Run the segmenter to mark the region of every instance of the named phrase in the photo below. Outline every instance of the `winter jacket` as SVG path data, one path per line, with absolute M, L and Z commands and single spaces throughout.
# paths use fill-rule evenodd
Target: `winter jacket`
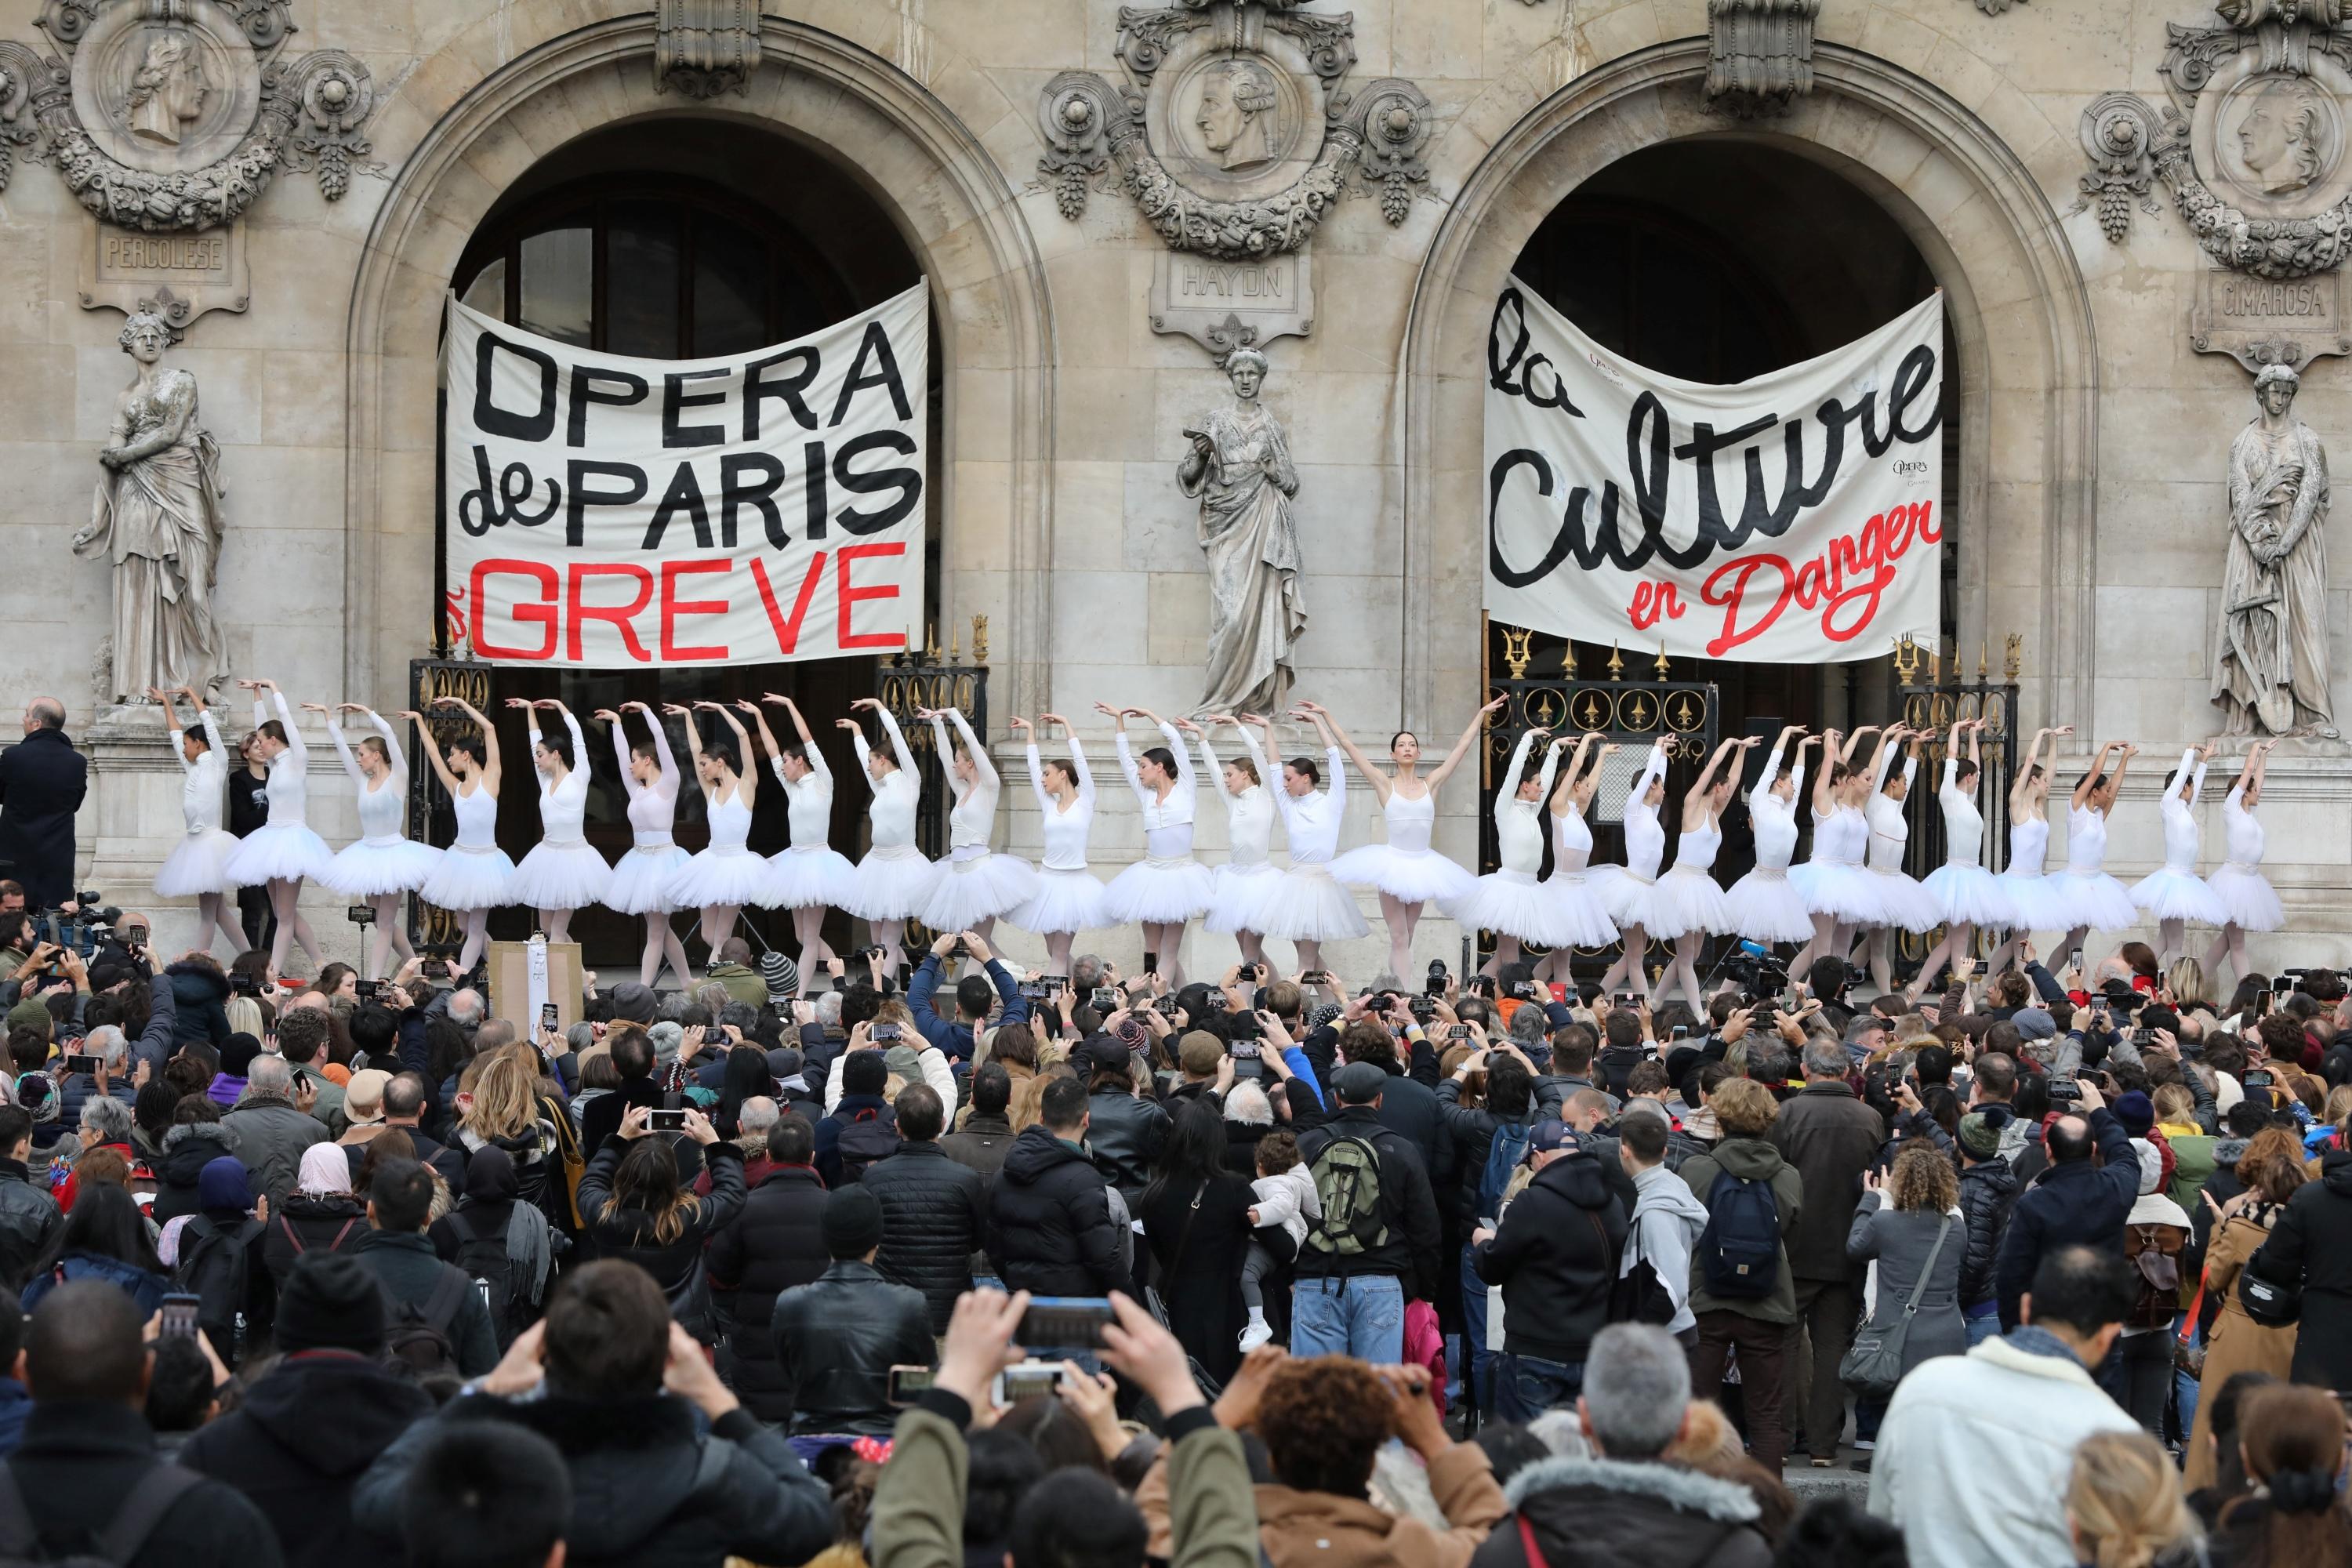
M 2111 1111 L 2102 1107 L 2088 1117 L 2098 1157 L 2053 1163 L 2017 1198 L 1998 1257 L 1995 1284 L 2004 1331 L 2018 1324 L 2020 1298 L 2028 1290 L 2042 1256 L 2068 1245 L 2086 1244 L 2120 1256 L 2125 1223 L 2138 1195 L 2140 1167 L 2129 1139 Z
M 132 1298 L 142 1322 L 161 1310 L 163 1296 L 174 1289 L 169 1278 L 113 1258 L 76 1249 L 66 1252 L 49 1271 L 32 1277 L 20 1294 L 21 1310 L 29 1315 L 50 1290 L 59 1284 L 92 1279 L 113 1284 Z
M 35 1185 L 25 1163 L 0 1159 L 0 1285 L 21 1291 L 32 1265 L 62 1223 L 61 1211 L 45 1185 Z
M 1399 1277 L 1406 1298 L 1433 1299 L 1443 1276 L 1441 1221 L 1430 1179 L 1417 1150 L 1407 1138 L 1382 1123 L 1370 1106 L 1344 1106 L 1329 1121 L 1300 1137 L 1302 1158 L 1311 1173 L 1321 1152 L 1343 1135 L 1370 1142 L 1379 1159 L 1381 1218 L 1387 1230 L 1386 1243 L 1352 1256 L 1316 1247 L 1313 1231 L 1297 1260 L 1300 1279 L 1391 1275 Z
M 247 1495 L 270 1522 L 289 1568 L 394 1568 L 404 1560 L 399 1538 L 358 1531 L 352 1519 L 352 1490 L 370 1464 L 406 1429 L 433 1412 L 433 1401 L 421 1386 L 374 1358 L 343 1351 L 315 1350 L 289 1354 L 247 1391 L 237 1407 L 191 1435 L 177 1451 L 178 1463 L 213 1477 Z
M 1435 1104 L 1452 1149 L 1451 1164 L 1454 1174 L 1454 1205 L 1457 1219 L 1466 1227 L 1475 1219 L 1478 1191 L 1498 1125 L 1527 1127 L 1558 1111 L 1558 1097 L 1549 1093 L 1538 1095 L 1528 1112 L 1517 1116 L 1500 1117 L 1485 1106 L 1465 1108 L 1459 1104 L 1462 1082 L 1451 1077 L 1442 1079 L 1434 1090 Z
M 1427 1468 L 1426 1481 L 1446 1527 L 1439 1530 L 1413 1510 L 1391 1513 L 1361 1498 L 1266 1483 L 1255 1487 L 1262 1552 L 1270 1568 L 1465 1568 L 1496 1523 L 1506 1516 L 1506 1502 L 1485 1452 L 1473 1443 L 1458 1443 L 1442 1451 Z
M 985 1249 L 1008 1290 L 1028 1289 L 1038 1295 L 1100 1296 L 1129 1287 L 1120 1263 L 1120 1227 L 1111 1217 L 1107 1184 L 1081 1146 L 1058 1138 L 1041 1123 L 1017 1136 L 989 1195 Z
M 621 1206 L 613 1199 L 612 1184 L 630 1141 L 609 1139 L 586 1168 L 579 1185 L 578 1203 L 585 1225 L 584 1237 L 600 1258 L 630 1260 L 646 1270 L 666 1293 L 673 1317 L 702 1343 L 715 1343 L 717 1328 L 703 1251 L 710 1237 L 727 1227 L 741 1209 L 746 1196 L 740 1149 L 724 1140 L 709 1144 L 704 1152 L 712 1184 L 709 1196 L 694 1199 L 683 1212 L 683 1225 L 676 1237 L 664 1242 L 656 1233 L 656 1217 L 648 1210 Z
M 165 971 L 175 1003 L 174 1038 L 177 1044 L 205 1042 L 218 1047 L 232 1033 L 224 1006 L 231 990 L 225 974 L 211 965 L 191 962 L 173 963 Z
M 1457 1173 L 1453 1142 L 1443 1117 L 1437 1090 L 1407 1072 L 1392 1069 L 1383 1090 L 1377 1118 L 1381 1125 L 1402 1135 L 1418 1153 L 1433 1192 L 1452 1193 Z M 1435 1061 L 1424 1045 L 1416 1056 L 1426 1056 L 1433 1074 Z
M 1965 1238 L 1962 1222 L 1948 1214 L 1885 1208 L 1881 1194 L 1865 1193 L 1850 1226 L 1847 1253 L 1855 1265 L 1875 1262 L 1874 1289 L 1867 1321 L 1884 1327 L 1903 1319 L 1916 1292 L 1917 1303 L 1906 1340 L 1902 1365 L 1906 1373 L 1929 1356 L 1963 1354 L 1969 1346 L 1958 1291 Z M 1927 1268 L 1932 1254 L 1933 1273 Z
M 1803 1222 L 1787 1234 L 1790 1270 L 1795 1279 L 1825 1281 L 1846 1279 L 1854 1272 L 1846 1257 L 1846 1238 L 1861 1194 L 1861 1174 L 1874 1164 L 1888 1133 L 1882 1115 L 1858 1099 L 1844 1079 L 1813 1080 L 1783 1103 L 1768 1137 L 1801 1176 L 1806 1203 Z
M 1647 1261 L 1676 1305 L 1676 1315 L 1664 1326 L 1676 1334 L 1695 1325 L 1695 1315 L 1689 1304 L 1693 1252 L 1706 1223 L 1708 1212 L 1676 1173 L 1663 1163 L 1636 1173 L 1632 1179 L 1637 1194 L 1626 1247 L 1618 1269 L 1621 1277 L 1637 1261 Z
M 1963 1167 L 1958 1177 L 1959 1202 L 1968 1234 L 1961 1268 L 1959 1302 L 1966 1310 L 1995 1298 L 1995 1269 L 2000 1244 L 2018 1194 L 2018 1183 L 2006 1160 L 1997 1156 L 1988 1161 Z
M 1701 1243 L 1694 1246 L 1689 1307 L 1695 1314 L 1721 1310 L 1783 1325 L 1796 1321 L 1794 1278 L 1789 1266 L 1788 1241 L 1803 1211 L 1805 1188 L 1797 1167 L 1784 1160 L 1775 1145 L 1757 1138 L 1727 1137 L 1709 1152 L 1688 1161 L 1678 1173 L 1702 1205 L 1708 1205 L 1717 1177 L 1727 1174 L 1742 1181 L 1769 1182 L 1775 1199 L 1782 1243 L 1773 1289 L 1762 1298 L 1716 1297 L 1707 1288 Z
M 656 1391 L 641 1397 L 594 1401 L 557 1394 L 512 1402 L 488 1395 L 464 1396 L 409 1429 L 364 1473 L 353 1493 L 353 1514 L 362 1528 L 396 1539 L 406 1507 L 404 1485 L 426 1442 L 446 1425 L 482 1420 L 509 1421 L 549 1438 L 563 1455 L 572 1478 L 572 1514 L 564 1533 L 567 1568 L 714 1568 L 730 1555 L 765 1563 L 803 1563 L 832 1542 L 835 1520 L 826 1491 L 783 1441 L 740 1406 L 719 1416 L 706 1431 L 693 1405 Z
M 349 1194 L 310 1195 L 297 1192 L 281 1209 L 271 1213 L 263 1237 L 263 1257 L 269 1275 L 280 1288 L 299 1257 L 306 1253 L 353 1253 L 371 1229 L 364 1202 Z
M 247 1092 L 220 1121 L 235 1139 L 236 1156 L 247 1168 L 249 1188 L 254 1196 L 268 1196 L 273 1213 L 281 1207 L 298 1184 L 300 1158 L 310 1146 L 331 1139 L 326 1126 L 310 1114 L 298 1110 L 284 1096 Z
M 974 1051 L 974 1035 L 971 1026 L 959 1016 L 941 1017 L 935 1009 L 934 999 L 944 978 L 944 967 L 937 954 L 928 954 L 908 982 L 907 1004 L 925 1041 L 952 1060 L 971 1060 Z M 1030 1013 L 1029 1003 L 1020 995 L 1017 983 L 999 961 L 992 957 L 984 967 L 997 994 L 1001 1009 L 995 1028 L 1026 1023 Z
M 1558 1156 L 1543 1166 L 1504 1212 L 1495 1237 L 1474 1247 L 1470 1258 L 1479 1278 L 1504 1289 L 1506 1352 L 1568 1364 L 1582 1364 L 1591 1339 L 1609 1321 L 1608 1309 L 1630 1221 L 1608 1186 L 1596 1157 L 1581 1151 Z
M 464 1150 L 437 1141 L 415 1125 L 385 1126 L 384 1131 L 400 1131 L 411 1139 L 417 1160 L 441 1175 L 449 1187 L 453 1201 L 466 1195 L 468 1157 Z M 341 1144 L 349 1157 L 352 1177 L 356 1183 L 367 1152 L 367 1142 Z
M 792 1433 L 887 1434 L 896 1416 L 887 1397 L 888 1369 L 894 1364 L 931 1365 L 937 1355 L 929 1307 L 919 1291 L 887 1281 L 873 1266 L 853 1259 L 835 1260 L 815 1281 L 786 1290 L 776 1300 L 771 1328 L 777 1365 L 790 1406 L 788 1427 Z
M 90 1402 L 56 1402 L 35 1405 L 25 1420 L 23 1438 L 6 1465 L 37 1530 L 55 1539 L 68 1540 L 80 1529 L 94 1531 L 110 1520 L 146 1474 L 163 1462 L 153 1433 L 140 1412 L 117 1405 Z M 180 1495 L 124 1568 L 276 1568 L 284 1562 L 276 1535 L 260 1511 L 242 1493 L 208 1477 Z
M 1554 1458 L 1528 1466 L 1512 1477 L 1504 1495 L 1533 1534 L 1544 1568 L 1768 1568 L 1773 1552 L 1760 1530 L 1760 1506 L 1747 1487 L 1666 1461 L 1623 1461 L 1597 1458 Z M 1494 1530 L 1472 1559 L 1473 1568 L 1532 1568 L 1522 1532 L 1507 1520 Z
M 2097 1385 L 2091 1373 L 2046 1333 L 2028 1328 L 2012 1339 L 1990 1339 L 1962 1355 L 1929 1359 L 1903 1379 L 1878 1431 L 1868 1493 L 1868 1510 L 1904 1530 L 1910 1568 L 1989 1568 L 1997 1564 L 2077 1563 L 2063 1501 L 2079 1443 L 2097 1432 L 2137 1432 L 2137 1425 Z
M 2330 1151 L 2321 1156 L 2321 1178 L 2300 1187 L 2275 1223 L 2270 1238 L 2247 1264 L 2248 1271 L 2274 1283 L 2302 1283 L 2302 1308 L 2293 1367 L 2293 1382 L 2329 1388 L 2352 1388 L 2352 1152 Z
M 1003 1163 L 1019 1130 L 1006 1115 L 965 1115 L 957 1131 L 944 1135 L 938 1142 L 949 1158 L 978 1173 L 982 1178 L 983 1197 Z
M 854 1121 L 870 1118 L 896 1130 L 895 1110 L 879 1095 L 851 1094 L 841 1097 L 835 1111 L 817 1121 L 814 1130 L 814 1165 L 830 1188 L 844 1185 L 846 1180 L 838 1147 L 843 1130 Z
M 982 1247 L 986 1222 L 982 1179 L 976 1173 L 950 1157 L 938 1142 L 903 1142 L 898 1152 L 868 1168 L 861 1184 L 880 1200 L 884 1221 L 883 1240 L 875 1264 L 885 1279 L 917 1289 L 927 1300 L 934 1334 L 944 1336 L 957 1297 L 971 1289 L 971 1256 Z
M 95 1075 L 66 1072 L 56 1074 L 60 1098 L 59 1122 L 68 1127 L 79 1127 L 82 1110 L 94 1099 L 99 1098 Z M 107 1096 L 128 1107 L 135 1105 L 136 1091 L 126 1074 L 117 1074 L 109 1080 Z
M 430 1241 L 424 1235 L 372 1230 L 357 1247 L 355 1257 L 373 1271 L 391 1302 L 421 1310 L 432 1300 L 444 1274 L 458 1271 L 438 1258 Z M 457 1315 L 446 1332 L 461 1374 L 468 1379 L 484 1375 L 496 1365 L 499 1356 L 495 1329 L 483 1299 L 468 1283 Z
M 770 1326 L 778 1296 L 786 1289 L 814 1281 L 832 1263 L 821 1226 L 829 1194 L 811 1166 L 773 1168 L 749 1194 L 735 1222 L 714 1237 L 706 1258 L 716 1307 L 728 1333 L 717 1361 L 720 1373 L 751 1413 L 766 1423 L 782 1423 L 791 1415 L 791 1397 L 777 1363 Z
M 1149 1182 L 1173 1125 L 1169 1112 L 1153 1100 L 1115 1089 L 1094 1092 L 1089 1099 L 1090 1118 L 1086 1140 L 1093 1161 L 1108 1183 L 1119 1189 L 1132 1209 Z

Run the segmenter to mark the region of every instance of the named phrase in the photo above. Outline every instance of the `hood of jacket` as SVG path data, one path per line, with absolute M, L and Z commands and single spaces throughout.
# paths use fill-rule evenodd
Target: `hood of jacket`
M 1654 1214 L 1667 1214 L 1703 1227 L 1710 1216 L 1706 1207 L 1681 1176 L 1662 1163 L 1639 1173 L 1633 1179 L 1637 1196 L 1634 1218 L 1638 1220 Z
M 1032 1185 L 1060 1165 L 1074 1163 L 1092 1164 L 1084 1154 L 1055 1136 L 1040 1123 L 1024 1130 L 1014 1141 L 1006 1156 L 1001 1175 L 1015 1185 Z
M 2005 1198 L 2015 1193 L 2019 1185 L 2017 1177 L 2007 1159 L 1997 1156 L 1990 1160 L 1966 1167 L 1959 1173 L 1958 1181 L 1964 1190 L 1973 1185 L 1988 1188 L 1996 1196 Z
M 1580 1208 L 1596 1211 L 1604 1209 L 1613 1198 L 1599 1159 L 1591 1154 L 1580 1152 L 1552 1161 L 1535 1174 L 1529 1185 L 1539 1187 Z
M 618 1561 L 656 1536 L 690 1494 L 699 1455 L 694 1409 L 683 1400 L 660 1394 L 636 1399 L 588 1401 L 551 1393 L 539 1400 L 521 1402 L 470 1400 L 466 1404 L 499 1406 L 481 1413 L 513 1421 L 545 1436 L 564 1456 L 572 1479 L 573 1502 L 569 1539 L 597 1542 L 599 1556 Z
M 346 1194 L 313 1194 L 298 1192 L 289 1195 L 276 1215 L 295 1223 L 310 1221 L 334 1222 L 365 1217 L 366 1206 L 362 1200 Z
M 2321 1155 L 2321 1179 L 2328 1191 L 2336 1195 L 2352 1196 L 2352 1152 L 2330 1151 Z
M 1761 1510 L 1753 1494 L 1745 1487 L 1669 1462 L 1562 1457 L 1530 1465 L 1513 1477 L 1504 1495 L 1535 1532 L 1546 1562 L 1560 1568 L 1659 1568 L 1717 1562 L 1725 1542 L 1738 1532 L 1759 1530 Z M 1753 1560 L 1762 1560 L 1769 1552 L 1760 1534 L 1754 1535 Z
M 355 1478 L 404 1429 L 435 1408 L 430 1395 L 373 1358 L 333 1352 L 304 1352 L 288 1357 L 247 1391 L 239 1408 L 308 1468 L 330 1478 Z
M 1723 1171 L 1743 1181 L 1769 1181 L 1783 1168 L 1785 1163 L 1780 1152 L 1773 1144 L 1761 1139 L 1731 1136 L 1718 1143 L 1710 1152 Z
M 1557 1457 L 1525 1467 L 1513 1476 L 1504 1489 L 1507 1502 L 1515 1510 L 1542 1496 L 1571 1489 L 1657 1500 L 1676 1511 L 1702 1516 L 1727 1524 L 1756 1523 L 1760 1520 L 1760 1507 L 1748 1489 L 1667 1461 L 1625 1461 L 1597 1458 Z
M 221 1122 L 197 1122 L 171 1127 L 165 1135 L 163 1158 L 157 1173 L 160 1180 L 173 1186 L 193 1188 L 204 1165 L 215 1159 L 235 1155 L 238 1142 L 233 1131 Z
M 230 994 L 230 986 L 225 974 L 211 965 L 192 962 L 182 962 L 170 964 L 164 972 L 171 982 L 175 1001 L 182 1005 L 225 1002 Z

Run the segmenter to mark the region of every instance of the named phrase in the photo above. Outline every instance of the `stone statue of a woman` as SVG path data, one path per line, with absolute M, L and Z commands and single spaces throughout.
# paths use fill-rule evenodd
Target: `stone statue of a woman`
M 100 460 L 106 470 L 96 491 L 91 522 L 71 541 L 76 553 L 87 555 L 102 547 L 113 568 L 110 696 L 114 701 L 132 700 L 149 689 L 207 688 L 223 657 L 210 603 L 224 532 L 218 447 L 198 422 L 197 384 L 192 374 L 160 363 L 174 334 L 163 318 L 143 310 L 131 316 L 119 337 L 121 345 L 138 363 L 140 371 L 121 398 Z
M 1282 426 L 1257 399 L 1269 363 L 1254 348 L 1233 351 L 1223 364 L 1236 398 L 1233 406 L 1211 412 L 1184 432 L 1192 444 L 1179 463 L 1178 480 L 1184 495 L 1201 500 L 1199 539 L 1209 566 L 1211 598 L 1206 689 L 1196 711 L 1276 713 L 1284 708 L 1294 678 L 1293 650 L 1307 622 L 1298 582 L 1301 560 L 1291 501 L 1299 485 Z
M 2335 739 L 2328 679 L 2325 527 L 2331 499 L 2326 450 L 2315 431 L 2291 415 L 2300 379 L 2293 367 L 2271 363 L 2259 373 L 2253 388 L 2260 413 L 2231 444 L 2229 467 L 2230 534 L 2222 586 L 2222 627 L 2213 684 L 2213 700 L 2227 707 L 2230 732 L 2309 733 Z

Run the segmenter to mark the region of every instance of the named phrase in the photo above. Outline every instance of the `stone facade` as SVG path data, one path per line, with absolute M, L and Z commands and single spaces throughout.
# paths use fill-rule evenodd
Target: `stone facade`
M 2229 515 L 2225 458 L 2250 410 L 2247 346 L 2203 342 L 2223 273 L 2177 176 L 2209 143 L 2166 126 L 2168 26 L 2215 27 L 2195 6 L 1832 0 L 1819 6 L 1668 0 L 1352 0 L 1339 74 L 1335 0 L 1251 0 L 1268 33 L 1236 36 L 1349 102 L 1318 143 L 1337 161 L 1303 236 L 1187 244 L 1138 204 L 1151 180 L 1116 127 L 1138 60 L 1113 0 L 291 0 L 279 54 L 333 66 L 284 87 L 289 140 L 309 133 L 318 178 L 280 171 L 215 244 L 184 247 L 182 295 L 201 306 L 172 363 L 195 374 L 221 453 L 229 528 L 215 603 L 230 673 L 276 675 L 301 698 L 397 706 L 435 611 L 436 321 L 460 254 L 503 194 L 563 145 L 605 126 L 678 115 L 766 126 L 817 150 L 873 196 L 932 282 L 944 407 L 931 463 L 942 549 L 939 625 L 989 616 L 998 713 L 1085 712 L 1099 699 L 1186 712 L 1199 694 L 1210 606 L 1195 507 L 1171 480 L 1190 416 L 1229 397 L 1212 346 L 1223 302 L 1291 279 L 1258 338 L 1299 481 L 1294 504 L 1311 620 L 1296 655 L 1297 686 L 1374 741 L 1400 724 L 1450 740 L 1480 697 L 1484 341 L 1491 299 L 1532 233 L 1566 195 L 1622 157 L 1685 139 L 1739 137 L 1787 149 L 1835 171 L 1893 217 L 1944 289 L 1958 356 L 1958 646 L 2027 637 L 2025 718 L 2147 748 L 2116 819 L 2111 868 L 2128 878 L 2162 858 L 2154 797 L 2170 751 L 2222 728 L 2209 700 Z M 0 529 L 9 689 L 59 691 L 91 734 L 90 661 L 110 614 L 105 564 L 69 557 L 129 365 L 115 344 L 131 298 L 102 268 L 157 255 L 114 248 L 35 138 L 14 63 L 57 56 L 75 0 L 0 0 Z M 2257 945 L 2258 963 L 2339 961 L 2352 923 L 2351 761 L 2339 744 L 2290 741 L 2270 772 L 2271 868 L 2299 930 Z M 81 838 L 94 878 L 129 903 L 175 831 L 178 775 L 152 723 L 110 720 L 95 740 L 102 779 Z M 2311 339 L 2296 416 L 2344 450 L 2352 407 L 2335 345 Z M 1248 181 L 1286 156 L 1246 115 L 1213 133 L 1232 200 L 1271 201 Z M 2326 172 L 2352 165 L 2331 55 L 2307 133 Z M 1475 863 L 1476 792 L 1458 784 L 1444 798 L 1438 847 Z M 350 837 L 350 803 L 322 744 L 311 820 L 333 841 Z M 1141 839 L 1124 792 L 1106 788 L 1098 858 L 1131 856 Z M 2326 590 L 2336 690 L 2352 681 L 2345 566 Z M 1035 849 L 1034 808 L 1013 786 L 1009 848 Z M 1319 179 L 1302 153 L 1266 177 L 1283 193 Z M 1222 847 L 1222 813 L 1203 795 L 1202 850 Z M 1423 945 L 1451 957 L 1459 934 L 1433 918 Z M 1328 118 L 1308 98 L 1266 112 Z M 1235 79 L 1244 110 L 1268 89 Z

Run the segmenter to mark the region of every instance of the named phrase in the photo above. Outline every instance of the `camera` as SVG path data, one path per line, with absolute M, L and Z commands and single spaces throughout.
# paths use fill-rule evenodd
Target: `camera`
M 1160 998 L 1153 1005 L 1154 1009 L 1165 1019 L 1172 1024 L 1181 1008 L 1177 997 L 1171 994 Z
M 877 1023 L 872 1025 L 869 1033 L 872 1039 L 877 1042 L 897 1042 L 902 1038 L 904 1026 L 895 1023 Z
M 79 907 L 72 913 L 60 909 L 33 915 L 30 921 L 34 942 L 52 943 L 87 961 L 101 944 L 115 938 L 115 928 L 123 914 L 119 907 L 100 905 L 101 894 L 96 890 L 74 892 L 71 901 Z
M 1432 1021 L 1435 1015 L 1435 1003 L 1433 998 L 1428 995 L 1418 995 L 1408 998 L 1408 1008 L 1416 1022 L 1425 1025 Z
M 2053 1079 L 2048 1086 L 2049 1096 L 2053 1102 L 2075 1102 L 2081 1099 L 2080 1086 L 2074 1080 Z
M 1786 965 L 1773 956 L 1767 946 L 1743 939 L 1724 954 L 1717 966 L 1718 973 L 1735 983 L 1752 1005 L 1758 1000 L 1785 990 L 1789 982 Z
M 1445 992 L 1449 972 L 1443 960 L 1432 960 L 1428 969 L 1424 994 L 1431 996 L 1442 995 Z

